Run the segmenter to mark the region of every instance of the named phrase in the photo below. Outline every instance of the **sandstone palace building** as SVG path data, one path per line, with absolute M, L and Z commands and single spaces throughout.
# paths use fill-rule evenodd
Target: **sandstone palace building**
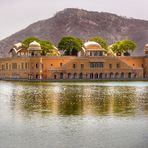
M 10 57 L 0 59 L 0 79 L 14 79 L 37 80 L 84 80 L 88 80 L 92 79 L 96 80 L 107 79 L 117 79 L 121 80 L 128 79 L 148 79 L 148 45 L 144 47 L 145 56 L 117 56 L 110 50 L 107 52 L 96 42 L 89 41 L 84 44 L 77 56 L 61 56 L 57 48 L 55 52 L 59 53 L 59 56 L 41 56 L 41 52 L 42 50 L 40 44 L 35 41 L 29 44 L 29 48 L 25 49 L 21 48 L 21 43 L 15 44 L 13 48 L 9 51 Z

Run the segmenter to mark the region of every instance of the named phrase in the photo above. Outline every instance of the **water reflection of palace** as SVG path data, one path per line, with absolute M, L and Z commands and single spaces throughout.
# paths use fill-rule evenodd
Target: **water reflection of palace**
M 141 90 L 138 94 L 138 91 L 136 87 L 122 87 L 124 86 L 119 87 L 113 86 L 115 87 L 104 86 L 82 85 L 65 85 L 59 84 L 59 85 L 39 86 L 33 86 L 37 88 L 33 88 L 31 89 L 29 88 L 24 89 L 21 91 L 13 94 L 15 94 L 13 101 L 14 99 L 15 101 L 15 105 L 14 109 L 16 109 L 29 112 L 37 112 L 50 114 L 55 115 L 121 115 L 125 116 L 132 115 L 136 114 L 140 107 L 145 113 L 148 113 L 148 108 L 144 103 L 143 105 L 143 101 L 147 101 L 146 99 L 148 94 L 143 94 L 145 93 L 140 94 Z

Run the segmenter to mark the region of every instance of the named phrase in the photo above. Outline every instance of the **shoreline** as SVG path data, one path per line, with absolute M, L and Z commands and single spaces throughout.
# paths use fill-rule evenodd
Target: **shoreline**
M 91 79 L 93 80 L 87 79 L 82 79 L 84 80 L 77 79 L 73 80 L 75 79 L 67 80 L 69 79 L 61 80 L 59 79 L 55 80 L 51 79 L 45 80 L 37 80 L 33 79 L 35 80 L 23 79 L 0 79 L 0 81 L 6 81 L 21 82 L 50 82 L 48 83 L 53 82 L 60 82 L 60 83 L 64 82 L 62 83 L 67 82 L 91 82 L 89 83 L 96 82 L 124 82 L 129 81 L 127 82 L 132 81 L 130 82 L 135 81 L 141 81 L 148 82 L 148 78 L 143 79 L 145 78 L 141 79 Z

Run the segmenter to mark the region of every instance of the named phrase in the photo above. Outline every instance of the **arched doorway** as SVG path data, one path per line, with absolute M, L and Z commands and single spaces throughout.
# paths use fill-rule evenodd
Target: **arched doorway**
M 63 73 L 60 73 L 60 79 L 63 79 L 64 75 Z
M 99 76 L 100 79 L 104 78 L 103 77 L 103 73 L 100 73 Z
M 121 79 L 125 78 L 124 77 L 124 73 L 122 71 L 121 75 Z
M 31 56 L 34 56 L 35 55 L 34 52 L 31 52 Z
M 54 79 L 57 79 L 57 75 L 54 75 Z
M 90 79 L 93 79 L 93 73 L 90 73 Z
M 37 73 L 36 75 L 36 79 L 39 79 L 39 75 Z
M 105 74 L 105 79 L 109 78 L 108 77 L 108 74 L 106 72 Z
M 119 72 L 115 73 L 115 78 L 118 79 L 119 77 L 119 73 L 117 73 Z
M 71 73 L 68 73 L 68 79 L 71 79 Z
M 77 77 L 77 73 L 74 73 L 73 78 L 76 79 Z
M 137 74 L 135 72 L 133 76 L 135 79 L 137 76 Z
M 132 78 L 132 75 L 130 71 L 128 74 L 128 78 Z
M 88 79 L 88 74 L 86 72 L 86 79 Z
M 113 73 L 111 71 L 110 76 L 111 80 L 113 77 Z
M 95 79 L 98 79 L 98 73 L 95 74 Z
M 83 73 L 80 73 L 79 75 L 79 79 L 83 79 Z

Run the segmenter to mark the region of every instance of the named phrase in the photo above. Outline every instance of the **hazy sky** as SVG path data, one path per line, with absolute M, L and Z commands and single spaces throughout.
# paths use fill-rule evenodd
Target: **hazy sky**
M 64 9 L 65 8 L 80 8 L 93 11 L 98 11 L 109 12 L 124 16 L 131 17 L 148 20 L 148 0 L 0 0 L 0 39 L 2 39 L 26 27 L 30 24 L 42 19 L 46 19 L 52 16 L 57 12 Z

